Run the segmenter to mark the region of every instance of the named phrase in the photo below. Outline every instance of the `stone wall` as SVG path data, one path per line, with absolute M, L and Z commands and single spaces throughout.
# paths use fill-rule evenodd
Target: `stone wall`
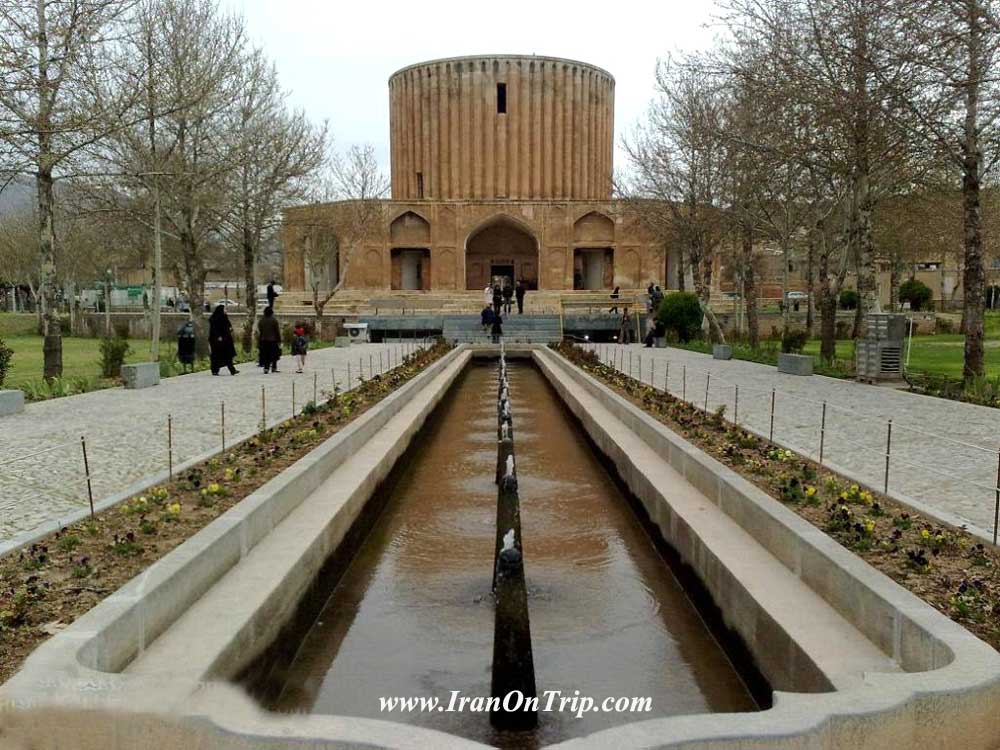
M 650 281 L 665 286 L 666 264 L 663 245 L 645 231 L 636 214 L 621 201 L 386 201 L 382 203 L 382 223 L 352 250 L 328 239 L 341 231 L 350 203 L 319 204 L 287 209 L 283 231 L 285 292 L 307 291 L 315 277 L 323 290 L 337 281 L 324 275 L 333 264 L 345 270 L 344 289 L 398 289 L 403 275 L 393 264 L 400 261 L 399 249 L 427 249 L 427 259 L 421 275 L 429 280 L 420 288 L 427 291 L 481 289 L 490 269 L 472 266 L 475 260 L 514 261 L 517 273 L 535 281 L 539 289 L 573 290 L 583 273 L 581 254 L 589 250 L 604 250 L 606 271 L 598 274 L 603 288 L 643 289 Z M 314 272 L 309 266 L 317 247 L 330 247 L 341 256 L 338 264 L 323 255 Z M 502 247 L 479 240 L 492 234 L 503 235 Z M 345 253 L 350 252 L 350 263 L 344 263 Z M 487 245 L 487 251 L 477 252 L 481 244 Z

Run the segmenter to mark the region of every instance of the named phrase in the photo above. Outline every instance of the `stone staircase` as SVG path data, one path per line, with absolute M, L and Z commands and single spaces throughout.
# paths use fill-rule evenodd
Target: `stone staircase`
M 537 343 L 544 344 L 557 342 L 561 340 L 559 315 L 520 315 L 515 314 L 503 318 L 504 342 L 509 343 Z M 448 341 L 456 343 L 491 343 L 490 332 L 484 332 L 479 315 L 454 315 L 444 318 L 442 335 Z
M 485 304 L 483 292 L 479 290 L 426 291 L 342 290 L 324 307 L 324 316 L 421 315 L 478 315 Z M 534 290 L 528 292 L 525 299 L 525 315 L 559 315 L 564 300 L 570 302 L 571 312 L 585 313 L 605 310 L 610 306 L 609 292 L 550 290 Z M 283 315 L 312 317 L 313 312 L 311 292 L 288 290 L 277 301 L 277 312 Z M 644 298 L 642 290 L 621 290 L 622 298 Z

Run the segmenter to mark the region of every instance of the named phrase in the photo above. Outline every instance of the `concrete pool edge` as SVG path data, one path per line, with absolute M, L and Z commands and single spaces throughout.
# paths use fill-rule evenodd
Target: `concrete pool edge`
M 566 404 L 600 446 L 601 429 L 574 397 L 573 391 L 594 397 L 723 511 L 738 520 L 745 529 L 859 629 L 911 669 L 923 671 L 866 674 L 863 687 L 818 694 L 776 692 L 774 708 L 752 715 L 712 715 L 710 731 L 704 717 L 688 716 L 638 722 L 554 745 L 562 750 L 619 747 L 743 748 L 746 742 L 766 740 L 769 747 L 879 748 L 907 740 L 934 747 L 957 741 L 964 747 L 995 747 L 1000 738 L 1000 718 L 993 707 L 1000 694 L 1000 654 L 825 535 L 746 480 L 553 351 L 537 347 L 533 357 Z M 621 475 L 655 522 L 670 518 L 658 504 L 670 504 L 662 495 L 654 498 L 621 456 L 612 457 Z M 666 539 L 703 580 L 719 574 L 705 569 L 712 561 L 689 542 L 671 539 L 671 528 L 657 523 Z
M 755 714 L 721 714 L 686 716 L 635 722 L 551 746 L 569 750 L 613 747 L 736 748 L 759 742 L 775 748 L 877 748 L 908 741 L 938 748 L 958 741 L 962 747 L 994 747 L 1000 732 L 1000 719 L 990 715 L 990 703 L 1000 697 L 1000 655 L 815 530 L 798 527 L 803 521 L 763 493 L 751 501 L 783 527 L 782 534 L 800 534 L 799 543 L 815 548 L 824 564 L 835 565 L 867 586 L 872 596 L 886 599 L 912 622 L 927 653 L 905 656 L 932 670 L 918 673 L 869 675 L 863 688 L 823 694 L 778 694 L 774 708 Z M 0 688 L 0 705 L 67 699 L 69 715 L 84 716 L 79 706 L 94 706 L 107 721 L 127 731 L 102 731 L 119 742 L 140 724 L 171 727 L 175 718 L 144 713 L 163 709 L 192 722 L 182 729 L 213 748 L 339 748 L 356 747 L 473 749 L 485 747 L 473 741 L 406 724 L 341 716 L 276 717 L 262 712 L 236 688 L 212 683 L 192 692 L 190 684 L 172 693 L 157 676 L 108 674 L 82 665 L 77 657 L 89 634 L 72 626 L 39 649 L 60 641 L 44 658 L 29 660 L 34 680 L 44 681 L 45 690 L 29 689 L 28 677 L 20 674 Z M 741 502 L 741 478 L 696 449 L 655 420 L 548 349 L 531 348 L 543 372 L 557 368 L 564 385 L 594 394 L 628 421 L 643 440 L 666 439 L 675 446 L 662 458 L 680 462 L 690 482 L 729 512 Z M 459 347 L 408 384 L 413 387 L 392 403 L 381 402 L 386 420 L 448 367 L 465 368 L 469 348 Z M 108 624 L 120 621 L 137 601 L 116 596 L 107 609 Z M 128 655 L 88 653 L 85 658 L 106 668 L 119 668 Z M 57 740 L 48 738 L 33 734 L 39 748 L 60 747 Z M 171 575 L 184 576 L 188 559 L 181 554 Z M 894 619 L 892 640 L 902 639 L 902 619 Z M 258 529 L 258 541 L 279 522 L 271 518 L 269 525 Z M 105 743 L 94 747 L 131 747 L 135 745 Z M 120 709 L 135 713 L 102 713 Z
M 274 478 L 267 482 L 35 650 L 19 671 L 0 687 L 0 701 L 36 700 L 52 682 L 98 682 L 111 694 L 122 687 L 110 683 L 123 678 L 117 674 L 182 615 L 207 591 L 241 561 L 350 456 L 379 435 L 385 424 L 432 383 L 440 382 L 430 404 L 419 413 L 405 439 L 407 443 L 470 357 L 456 348 L 442 357 Z M 451 367 L 454 371 L 449 379 L 439 379 Z M 93 698 L 106 691 L 91 689 Z

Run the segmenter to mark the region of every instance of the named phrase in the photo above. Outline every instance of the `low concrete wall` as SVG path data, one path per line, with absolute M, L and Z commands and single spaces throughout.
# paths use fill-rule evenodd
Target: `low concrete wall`
M 25 407 L 25 397 L 23 391 L 7 389 L 9 390 L 0 390 L 0 417 L 17 414 L 23 412 Z
M 382 476 L 387 472 L 471 355 L 454 350 L 193 536 L 35 651 L 19 673 L 0 688 L 0 700 L 79 703 L 80 698 L 121 707 L 131 704 L 136 710 L 164 708 L 194 692 L 196 685 L 181 679 L 168 687 L 160 684 L 143 697 L 140 681 L 108 673 L 120 672 L 151 645 L 224 575 L 238 565 L 341 465 L 366 450 L 382 458 L 374 475 L 356 477 L 369 497 Z M 405 412 L 410 417 L 395 445 L 378 444 L 367 447 L 389 422 Z M 269 628 L 281 627 L 281 609 L 261 609 L 270 619 L 255 621 L 258 646 L 263 649 Z M 173 666 L 188 675 L 194 665 L 189 643 L 184 653 L 173 655 Z M 405 409 L 423 393 L 425 400 L 416 411 Z M 308 558 L 296 575 L 308 578 Z M 338 525 L 350 522 L 350 518 L 337 518 Z M 284 589 L 283 596 L 294 596 L 294 590 Z M 248 660 L 254 655 L 246 651 L 239 656 Z M 60 690 L 51 690 L 54 681 L 60 684 Z M 361 510 L 356 501 L 351 510 Z M 244 599 L 255 592 L 244 592 Z
M 648 516 L 715 597 L 728 625 L 740 634 L 773 684 L 794 690 L 835 692 L 777 692 L 773 708 L 758 713 L 695 715 L 636 722 L 551 746 L 563 750 L 621 748 L 873 750 L 894 747 L 987 749 L 1000 741 L 1000 654 L 878 572 L 770 497 L 548 349 L 525 347 L 646 508 Z M 330 554 L 383 475 L 473 354 L 463 346 L 276 478 L 46 644 L 29 657 L 24 669 L 0 689 L 0 705 L 44 704 L 37 711 L 0 718 L 2 735 L 38 750 L 154 747 L 269 748 L 441 748 L 445 750 L 483 750 L 478 743 L 402 723 L 338 716 L 287 716 L 264 713 L 237 688 L 205 679 L 236 672 L 277 629 L 309 577 Z M 802 591 L 816 600 L 813 607 L 801 607 Z M 743 535 L 742 546 L 723 544 Z M 367 471 L 355 462 L 368 456 Z
M 159 363 L 153 362 L 148 363 L 143 363 L 123 365 L 121 369 L 121 375 L 125 389 L 140 389 L 154 386 L 159 384 L 160 380 L 160 368 Z
M 684 717 L 647 721 L 556 745 L 562 750 L 587 750 L 610 747 L 731 748 L 883 748 L 918 744 L 924 748 L 994 748 L 1000 744 L 1000 714 L 994 709 L 1000 696 L 1000 654 L 861 560 L 781 504 L 582 371 L 550 351 L 535 350 L 535 359 L 594 441 L 605 451 L 660 531 L 709 590 L 729 626 L 743 638 L 771 684 L 808 679 L 817 671 L 834 682 L 838 660 L 851 660 L 851 652 L 835 640 L 828 643 L 824 665 L 821 644 L 793 644 L 780 632 L 795 604 L 765 612 L 754 611 L 770 589 L 781 588 L 780 582 L 762 581 L 751 554 L 739 554 L 727 564 L 723 548 L 708 545 L 692 528 L 720 526 L 721 520 L 705 521 L 719 511 L 769 552 L 796 579 L 892 660 L 889 668 L 867 670 L 835 692 L 817 694 L 776 692 L 774 707 L 757 715 Z M 621 435 L 613 435 L 612 421 L 619 421 L 712 505 L 684 509 L 685 489 L 669 482 L 669 474 L 636 460 L 639 449 L 625 450 Z M 589 399 L 614 416 L 602 419 L 585 408 Z M 806 634 L 817 633 L 824 623 L 816 622 Z M 753 586 L 763 586 L 763 594 L 753 594 Z

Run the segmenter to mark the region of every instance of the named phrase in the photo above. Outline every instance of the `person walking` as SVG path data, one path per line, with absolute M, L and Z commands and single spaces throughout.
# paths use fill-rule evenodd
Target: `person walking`
M 526 286 L 524 280 L 522 279 L 518 281 L 515 291 L 515 296 L 519 315 L 523 314 L 523 309 L 526 290 Z
M 493 286 L 488 284 L 484 290 L 484 304 L 487 306 L 493 306 Z
M 652 313 L 654 316 L 658 314 L 659 308 L 663 300 L 664 295 L 660 287 L 658 285 L 654 287 L 653 296 L 653 306 Z
M 299 374 L 303 373 L 309 342 L 304 325 L 298 323 L 294 330 L 294 336 L 291 347 L 291 353 L 296 359 L 298 367 L 296 371 Z
M 651 281 L 646 290 L 647 294 L 647 313 L 652 314 L 654 310 L 654 285 Z
M 609 309 L 609 313 L 616 314 L 618 313 L 618 307 L 617 303 L 620 298 L 620 286 L 615 286 L 612 293 L 611 292 L 610 299 L 612 300 L 613 306 Z
M 278 372 L 277 363 L 281 354 L 281 334 L 279 322 L 274 316 L 273 308 L 269 306 L 264 310 L 263 315 L 258 324 L 258 343 L 260 362 L 264 369 L 264 374 L 271 372 Z
M 492 341 L 495 344 L 499 343 L 503 334 L 502 327 L 502 317 L 499 312 L 495 314 L 491 327 Z
M 274 287 L 274 282 L 272 278 L 267 286 L 266 291 L 267 306 L 273 309 L 275 300 L 279 295 L 276 291 Z
M 505 281 L 502 291 L 504 314 L 509 315 L 511 314 L 512 302 L 514 291 L 509 281 Z
M 236 354 L 232 326 L 223 305 L 218 304 L 209 319 L 209 332 L 210 362 L 212 375 L 218 376 L 221 368 L 226 367 L 233 376 L 239 372 L 234 365 Z
M 488 333 L 492 325 L 495 315 L 492 306 L 488 304 L 483 309 L 481 312 L 481 324 L 483 329 L 483 333 Z
M 629 311 L 626 307 L 623 312 L 619 333 L 619 343 L 626 345 L 631 343 L 632 333 L 632 320 Z
M 493 287 L 492 294 L 492 302 L 495 313 L 498 317 L 501 313 L 503 301 L 501 286 L 497 284 Z
M 181 363 L 184 374 L 190 370 L 193 373 L 196 350 L 196 334 L 193 321 L 189 320 L 178 329 L 177 336 L 177 359 Z

